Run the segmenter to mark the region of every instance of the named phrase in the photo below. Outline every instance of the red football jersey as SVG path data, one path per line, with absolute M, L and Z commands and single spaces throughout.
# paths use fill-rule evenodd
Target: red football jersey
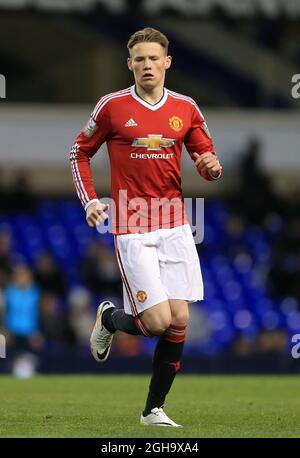
M 111 167 L 111 181 L 112 197 L 115 207 L 112 215 L 113 221 L 113 233 L 118 234 L 132 232 L 146 232 L 160 228 L 178 226 L 187 222 L 182 203 L 181 176 L 180 167 L 183 142 L 194 161 L 192 153 L 214 152 L 214 146 L 204 118 L 194 100 L 165 88 L 163 98 L 154 106 L 137 96 L 135 86 L 102 97 L 95 107 L 88 122 L 78 136 L 71 150 L 70 159 L 74 183 L 79 197 L 86 210 L 92 200 L 98 199 L 94 189 L 90 166 L 90 159 L 98 150 L 102 144 L 106 141 Z M 202 174 L 207 181 L 214 179 L 206 172 Z

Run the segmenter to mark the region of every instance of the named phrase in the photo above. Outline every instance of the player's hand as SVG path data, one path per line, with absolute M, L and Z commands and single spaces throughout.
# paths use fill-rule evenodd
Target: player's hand
M 208 172 L 210 176 L 214 178 L 218 178 L 220 176 L 222 169 L 222 167 L 216 155 L 211 153 L 212 152 L 207 152 L 203 153 L 200 155 L 194 151 L 193 156 L 195 160 L 195 165 L 199 171 L 199 172 L 204 171 Z
M 104 213 L 108 210 L 109 206 L 108 204 L 104 204 L 99 201 L 93 203 L 89 205 L 86 211 L 86 218 L 87 222 L 90 227 L 95 227 L 100 224 L 104 222 L 108 217 L 107 213 Z

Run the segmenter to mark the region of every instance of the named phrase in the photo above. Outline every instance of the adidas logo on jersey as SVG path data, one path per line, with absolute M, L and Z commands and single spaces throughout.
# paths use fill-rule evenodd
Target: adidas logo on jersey
M 125 124 L 125 125 L 123 126 L 128 127 L 138 126 L 138 125 L 131 117 Z

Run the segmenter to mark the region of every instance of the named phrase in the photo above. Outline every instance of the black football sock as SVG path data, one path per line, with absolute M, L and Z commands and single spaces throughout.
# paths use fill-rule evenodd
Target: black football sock
M 143 413 L 144 416 L 148 415 L 154 407 L 163 407 L 166 395 L 167 395 L 171 387 L 177 372 L 180 367 L 180 362 L 184 345 L 186 326 L 181 326 L 171 325 L 165 333 L 160 338 L 157 344 L 153 359 L 153 370 L 147 399 L 145 409 Z
M 152 337 L 152 335 L 139 317 L 134 317 L 130 315 L 125 313 L 124 309 L 116 309 L 110 308 L 105 311 L 102 318 L 103 324 L 107 330 L 113 333 L 117 330 L 119 330 L 132 335 L 141 335 L 149 337 Z

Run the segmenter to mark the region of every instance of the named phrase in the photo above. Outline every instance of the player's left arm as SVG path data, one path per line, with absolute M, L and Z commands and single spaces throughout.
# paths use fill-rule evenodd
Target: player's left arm
M 222 173 L 222 167 L 214 151 L 212 152 L 205 152 L 200 154 L 196 152 L 192 153 L 195 163 L 197 169 L 201 176 L 208 180 L 215 180 L 220 178 Z
M 191 126 L 185 138 L 184 142 L 188 152 L 194 162 L 199 174 L 207 180 L 215 180 L 221 177 L 222 171 L 222 167 L 218 158 L 215 152 L 215 149 L 212 138 L 204 118 L 196 103 L 194 110 L 193 108 Z

